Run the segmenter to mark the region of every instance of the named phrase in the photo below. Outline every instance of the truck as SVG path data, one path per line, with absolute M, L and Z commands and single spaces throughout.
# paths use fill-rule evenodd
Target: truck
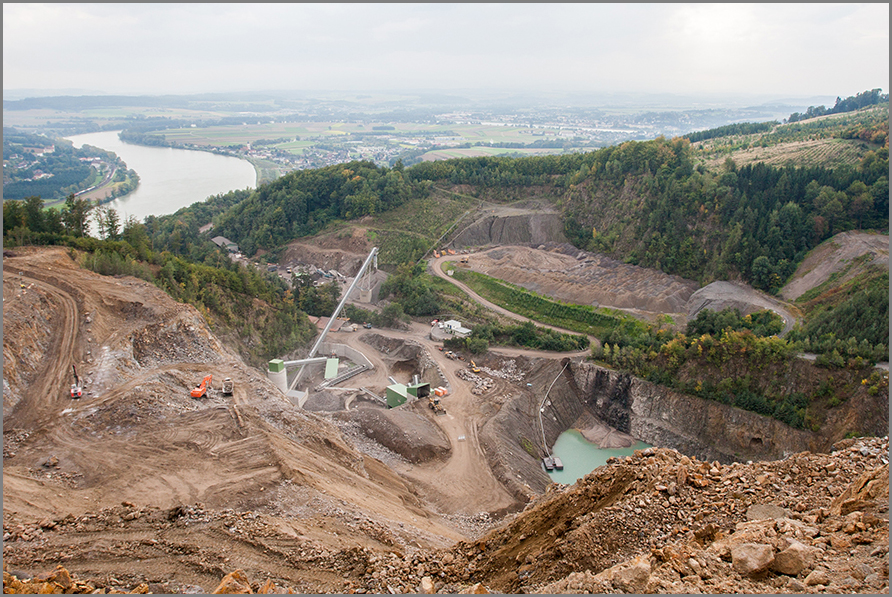
M 224 395 L 232 395 L 233 391 L 233 382 L 231 378 L 228 377 L 223 380 L 221 390 Z

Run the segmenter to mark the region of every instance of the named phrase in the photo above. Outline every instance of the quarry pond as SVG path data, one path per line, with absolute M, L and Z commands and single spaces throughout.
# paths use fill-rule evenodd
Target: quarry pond
M 86 144 L 116 153 L 140 178 L 138 189 L 125 196 L 114 200 L 107 205 L 118 211 L 122 221 L 133 215 L 141 221 L 148 215 L 166 215 L 217 194 L 256 186 L 256 174 L 253 166 L 247 161 L 232 157 L 219 155 L 208 152 L 161 147 L 142 146 L 123 142 L 118 137 L 118 131 L 107 131 L 65 137 L 77 147 Z
M 638 440 L 631 446 L 627 448 L 609 448 L 601 449 L 595 444 L 586 440 L 578 430 L 570 429 L 561 434 L 554 445 L 553 454 L 560 458 L 564 466 L 563 470 L 555 470 L 547 472 L 553 482 L 565 484 L 572 484 L 597 468 L 606 464 L 607 459 L 614 457 L 621 458 L 633 455 L 636 450 L 642 450 L 652 446 Z

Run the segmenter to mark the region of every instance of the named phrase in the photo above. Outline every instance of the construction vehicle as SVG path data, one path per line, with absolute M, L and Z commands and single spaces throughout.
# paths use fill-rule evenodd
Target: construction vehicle
M 469 368 L 475 373 L 480 373 L 480 368 L 478 367 L 477 366 L 473 360 L 472 359 L 469 363 Z
M 447 249 L 449 255 L 454 255 L 456 254 L 455 250 L 451 249 Z
M 439 251 L 435 251 L 437 250 L 433 251 L 434 258 L 439 258 L 440 256 L 440 255 Z
M 440 403 L 439 397 L 435 396 L 429 396 L 429 406 L 434 413 L 438 415 L 442 414 L 446 414 L 444 407 Z
M 469 262 L 469 258 L 467 255 L 463 255 L 460 260 L 460 263 L 463 264 L 468 264 Z
M 209 374 L 203 379 L 201 383 L 196 386 L 191 392 L 191 398 L 202 398 L 207 396 L 207 391 L 211 384 L 212 380 L 212 375 Z
M 228 377 L 223 380 L 222 387 L 222 393 L 225 395 L 232 395 L 233 391 L 233 382 L 231 378 Z
M 78 377 L 75 365 L 72 365 L 73 372 L 74 378 L 74 382 L 71 386 L 70 391 L 70 395 L 72 399 L 78 398 L 82 398 L 82 388 L 80 385 L 79 377 Z

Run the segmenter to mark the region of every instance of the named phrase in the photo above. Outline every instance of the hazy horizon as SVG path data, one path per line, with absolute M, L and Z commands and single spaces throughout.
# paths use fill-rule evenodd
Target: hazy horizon
M 8 91 L 73 90 L 92 95 L 182 95 L 292 90 L 307 93 L 486 93 L 600 96 L 633 95 L 697 98 L 775 98 L 844 97 L 877 87 L 889 91 L 889 6 L 885 4 L 13 4 L 3 4 L 4 98 Z

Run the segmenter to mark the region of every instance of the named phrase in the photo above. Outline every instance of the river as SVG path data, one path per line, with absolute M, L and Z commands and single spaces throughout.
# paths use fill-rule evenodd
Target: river
M 118 138 L 118 130 L 65 137 L 77 147 L 86 144 L 116 153 L 141 179 L 137 189 L 128 195 L 114 200 L 106 205 L 116 209 L 122 222 L 134 215 L 141 222 L 148 215 L 166 215 L 214 195 L 240 189 L 256 187 L 256 174 L 253 166 L 245 160 L 201 151 L 144 146 L 125 143 Z

